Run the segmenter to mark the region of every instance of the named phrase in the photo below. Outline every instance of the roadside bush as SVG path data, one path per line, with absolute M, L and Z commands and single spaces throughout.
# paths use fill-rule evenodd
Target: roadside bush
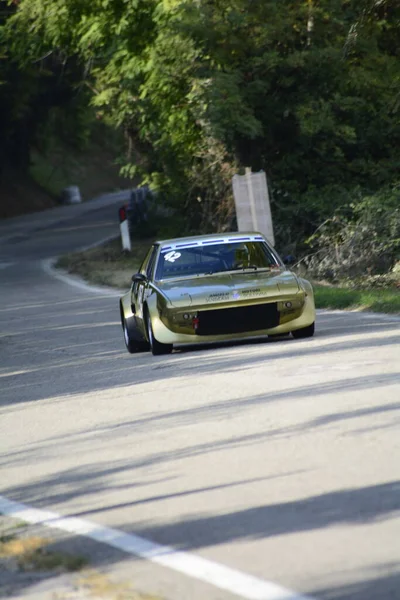
M 370 196 L 361 196 L 352 203 L 336 211 L 333 217 L 325 221 L 308 240 L 308 244 L 312 251 L 302 262 L 306 267 L 310 276 L 334 282 L 350 280 L 373 287 L 395 284 L 399 281 L 398 264 L 400 257 L 400 185 L 394 185 Z

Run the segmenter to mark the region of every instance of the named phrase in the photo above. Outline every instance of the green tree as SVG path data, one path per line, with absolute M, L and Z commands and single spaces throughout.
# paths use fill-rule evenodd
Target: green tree
M 372 192 L 395 178 L 398 170 L 400 76 L 399 72 L 400 8 L 395 0 L 281 0 L 120 0 L 20 0 L 16 13 L 8 19 L 6 29 L 13 59 L 24 65 L 35 64 L 48 54 L 79 66 L 82 85 L 92 92 L 92 103 L 100 119 L 125 132 L 128 150 L 124 172 L 131 176 L 139 173 L 186 213 L 189 227 L 211 229 L 228 227 L 232 216 L 231 175 L 245 165 L 267 171 L 273 195 L 273 210 L 279 244 L 293 247 L 360 187 Z
M 84 73 L 82 66 L 73 56 L 69 57 L 61 51 L 53 49 L 35 43 L 34 38 L 28 38 L 18 45 L 16 40 L 17 32 L 14 19 L 18 14 L 19 5 L 2 0 L 0 4 L 0 174 L 6 175 L 9 169 L 25 172 L 29 169 L 32 148 L 44 148 L 52 135 L 78 147 L 85 142 L 93 111 L 89 107 L 90 100 L 88 91 L 82 84 Z

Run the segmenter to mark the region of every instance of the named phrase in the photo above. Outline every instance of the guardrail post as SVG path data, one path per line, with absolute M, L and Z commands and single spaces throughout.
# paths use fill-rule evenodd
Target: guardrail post
M 120 227 L 122 247 L 124 251 L 131 251 L 131 241 L 130 236 L 129 225 L 127 217 L 127 205 L 123 205 L 123 206 L 119 208 L 119 215 Z

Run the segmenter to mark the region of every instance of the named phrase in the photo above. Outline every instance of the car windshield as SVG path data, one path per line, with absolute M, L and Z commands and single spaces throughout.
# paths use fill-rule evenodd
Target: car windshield
M 249 241 L 239 242 L 220 243 L 201 245 L 193 245 L 193 247 L 181 247 L 172 249 L 171 246 L 161 249 L 158 261 L 155 278 L 156 280 L 213 274 L 230 271 L 254 271 L 260 269 L 267 269 L 281 266 L 277 257 L 264 241 Z

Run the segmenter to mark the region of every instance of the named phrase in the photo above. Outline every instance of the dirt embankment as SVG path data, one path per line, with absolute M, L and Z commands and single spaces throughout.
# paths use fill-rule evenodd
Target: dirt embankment
M 31 163 L 28 171 L 21 172 L 14 168 L 3 167 L 0 177 L 0 219 L 2 219 L 47 209 L 59 204 L 63 189 L 72 185 L 77 185 L 80 189 L 83 201 L 93 198 L 102 194 L 129 187 L 133 183 L 119 175 L 119 167 L 116 163 L 117 149 L 105 147 L 104 138 L 92 142 L 86 150 L 80 151 L 75 151 L 58 140 L 52 149 L 45 154 L 41 154 L 36 151 L 31 153 Z
M 55 206 L 57 203 L 55 198 L 41 188 L 31 177 L 17 172 L 13 173 L 9 172 L 6 177 L 0 178 L 0 219 L 3 219 L 28 213 L 44 210 Z

